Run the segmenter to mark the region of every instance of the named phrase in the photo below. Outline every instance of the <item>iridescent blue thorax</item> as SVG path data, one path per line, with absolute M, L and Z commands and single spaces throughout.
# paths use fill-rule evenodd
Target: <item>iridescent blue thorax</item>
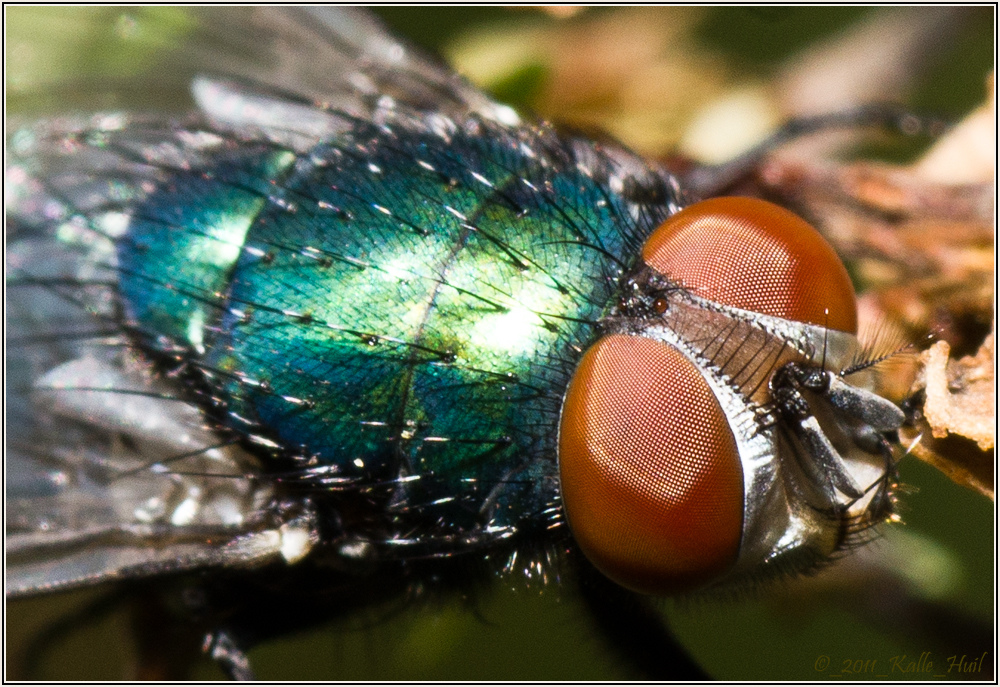
M 160 351 L 188 350 L 227 426 L 239 436 L 300 468 L 312 484 L 386 488 L 385 513 L 401 529 L 386 536 L 422 537 L 424 527 L 440 533 L 499 532 L 526 525 L 546 527 L 545 511 L 559 499 L 555 449 L 560 405 L 569 376 L 645 236 L 677 206 L 670 180 L 620 155 L 614 160 L 593 143 L 561 138 L 548 128 L 508 128 L 476 119 L 457 123 L 430 114 L 419 124 L 360 124 L 303 154 L 268 146 L 206 148 L 203 168 L 176 171 L 134 214 L 126 239 L 120 243 L 121 291 L 127 313 L 148 346 Z

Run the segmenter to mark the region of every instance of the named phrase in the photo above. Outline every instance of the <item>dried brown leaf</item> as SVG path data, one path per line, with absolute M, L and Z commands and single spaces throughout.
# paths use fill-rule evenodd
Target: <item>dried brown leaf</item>
M 912 165 L 898 166 L 869 162 L 844 164 L 828 159 L 802 156 L 801 150 L 778 154 L 761 169 L 760 177 L 765 186 L 814 218 L 851 268 L 865 292 L 861 301 L 868 319 L 880 319 L 907 332 L 909 342 L 918 345 L 929 336 L 942 339 L 922 355 L 919 380 L 911 393 L 923 390 L 927 396 L 918 428 L 905 431 L 903 441 L 914 444 L 912 452 L 959 483 L 993 498 L 996 388 L 994 374 L 994 334 L 990 334 L 975 355 L 950 360 L 949 352 L 974 352 L 991 325 L 995 333 L 995 180 L 996 120 L 991 76 L 987 100 L 937 142 L 923 158 Z
M 995 334 L 991 334 L 975 356 L 967 356 L 957 361 L 949 361 L 950 348 L 946 342 L 939 341 L 921 356 L 924 362 L 923 385 L 925 392 L 924 414 L 935 437 L 942 438 L 953 432 L 974 440 L 983 451 L 991 449 L 995 446 L 995 411 L 996 389 L 993 369 L 995 356 Z
M 924 390 L 923 416 L 918 427 L 909 434 L 918 441 L 913 448 L 913 454 L 942 471 L 954 481 L 994 498 L 996 403 L 995 364 L 995 328 L 975 355 L 955 360 L 949 358 L 950 348 L 946 342 L 939 341 L 922 355 L 923 370 L 914 391 Z

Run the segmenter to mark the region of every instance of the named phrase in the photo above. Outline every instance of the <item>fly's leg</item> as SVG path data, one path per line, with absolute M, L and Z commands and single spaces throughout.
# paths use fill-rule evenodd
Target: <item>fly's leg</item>
M 197 618 L 190 613 L 187 605 L 177 591 L 187 589 L 186 583 L 175 588 L 169 581 L 138 581 L 130 586 L 130 618 L 135 655 L 132 679 L 144 681 L 168 681 L 191 680 L 193 669 L 201 657 L 201 637 L 204 632 Z
M 864 495 L 872 485 L 859 485 L 842 457 L 826 435 L 802 391 L 808 391 L 826 400 L 834 412 L 841 430 L 850 436 L 855 446 L 865 452 L 882 457 L 885 462 L 883 477 L 876 493 L 877 508 L 882 511 L 888 504 L 880 503 L 883 497 L 888 498 L 888 483 L 895 471 L 892 449 L 885 435 L 896 431 L 905 421 L 905 414 L 891 402 L 865 389 L 848 384 L 836 374 L 818 367 L 789 363 L 777 371 L 769 383 L 778 412 L 809 453 L 803 466 L 812 481 L 823 489 L 830 503 L 837 503 L 836 490 L 852 499 L 851 503 Z
M 204 652 L 213 659 L 232 681 L 255 681 L 256 677 L 246 652 L 240 645 L 232 633 L 225 629 L 218 629 L 207 634 L 203 646 Z
M 926 135 L 937 137 L 947 128 L 947 123 L 939 119 L 918 115 L 899 106 L 888 104 L 873 104 L 842 111 L 790 120 L 765 140 L 739 156 L 721 164 L 696 167 L 682 177 L 682 184 L 695 198 L 705 198 L 721 195 L 741 181 L 746 179 L 758 168 L 765 157 L 778 148 L 797 139 L 829 130 L 877 127 L 907 136 Z
M 585 605 L 609 645 L 647 680 L 704 681 L 713 679 L 690 656 L 669 629 L 662 615 L 647 597 L 618 586 L 598 571 L 580 554 L 577 558 L 576 576 Z
M 773 391 L 773 397 L 792 430 L 807 450 L 810 459 L 802 462 L 811 482 L 822 488 L 829 503 L 836 503 L 836 490 L 854 499 L 859 498 L 864 492 L 854 479 L 839 453 L 826 436 L 812 412 L 807 401 L 797 388 L 789 386 L 777 386 Z

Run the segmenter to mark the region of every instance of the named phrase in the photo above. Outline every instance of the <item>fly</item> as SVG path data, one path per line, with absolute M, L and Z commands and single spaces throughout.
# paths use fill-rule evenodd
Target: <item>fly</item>
M 245 64 L 225 52 L 189 84 L 196 108 L 175 116 L 127 114 L 45 120 L 20 127 L 10 136 L 8 172 L 8 372 L 7 597 L 171 575 L 184 582 L 190 622 L 203 633 L 205 650 L 234 678 L 253 677 L 245 649 L 291 628 L 398 599 L 413 600 L 515 574 L 578 585 L 598 625 L 634 666 L 652 677 L 705 678 L 650 607 L 645 597 L 743 589 L 818 567 L 892 515 L 901 410 L 871 391 L 871 373 L 858 340 L 855 295 L 845 269 L 824 239 L 804 221 L 766 201 L 725 197 L 691 204 L 672 173 L 629 152 L 525 120 L 390 36 L 369 16 L 353 11 L 261 8 L 247 11 L 205 10 L 199 32 L 237 20 L 266 64 Z M 297 69 L 297 83 L 287 81 L 286 59 Z

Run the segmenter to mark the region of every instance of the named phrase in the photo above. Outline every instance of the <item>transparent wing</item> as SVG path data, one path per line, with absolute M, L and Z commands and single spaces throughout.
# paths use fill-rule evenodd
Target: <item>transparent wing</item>
M 289 557 L 289 531 L 314 536 L 306 515 L 274 513 L 273 487 L 252 457 L 213 430 L 169 370 L 154 370 L 132 347 L 116 310 L 116 243 L 127 225 L 130 211 L 172 170 L 197 168 L 219 150 L 256 141 L 300 151 L 350 125 L 352 119 L 404 121 L 415 112 L 430 112 L 516 123 L 516 116 L 434 62 L 389 36 L 374 18 L 355 10 L 319 8 L 190 8 L 165 12 L 84 8 L 72 22 L 47 21 L 50 41 L 73 40 L 79 30 L 105 32 L 98 58 L 54 72 L 28 64 L 10 86 L 11 96 L 26 119 L 8 131 L 7 203 L 7 408 L 6 591 L 12 596 L 126 577 L 215 565 L 245 565 Z M 103 115 L 51 116 L 98 109 Z
M 251 532 L 264 530 L 269 485 L 251 478 L 256 468 L 250 459 L 209 431 L 196 408 L 178 399 L 179 389 L 155 376 L 134 355 L 112 312 L 114 270 L 107 256 L 108 245 L 76 214 L 51 233 L 19 226 L 7 250 L 7 493 L 6 508 L 7 592 L 15 594 L 164 569 L 192 567 L 226 558 L 218 548 Z
M 100 134 L 106 149 L 85 138 L 103 130 L 92 122 L 74 134 L 68 121 L 37 125 L 15 133 L 9 146 L 7 225 L 7 415 L 6 586 L 8 594 L 19 594 L 165 570 L 231 563 L 275 554 L 245 548 L 255 536 L 281 525 L 269 517 L 270 484 L 255 477 L 259 470 L 251 458 L 211 430 L 196 407 L 186 401 L 180 384 L 155 371 L 133 350 L 117 312 L 115 240 L 127 221 L 128 210 L 170 165 L 196 163 L 196 147 L 183 140 L 184 129 L 145 125 L 126 119 L 117 123 L 118 146 L 110 130 Z
M 441 64 L 388 33 L 377 19 L 357 8 L 190 7 L 186 8 L 85 8 L 19 11 L 10 36 L 9 99 L 16 111 L 51 114 L 71 103 L 76 111 L 94 111 L 115 108 L 185 111 L 191 104 L 191 85 L 197 76 L 239 82 L 294 102 L 343 111 L 367 119 L 390 98 L 417 110 L 433 109 L 447 116 L 471 114 L 512 124 L 517 118 L 511 109 L 496 103 Z M 69 54 L 70 60 L 38 62 L 39 45 L 67 46 L 55 55 Z

